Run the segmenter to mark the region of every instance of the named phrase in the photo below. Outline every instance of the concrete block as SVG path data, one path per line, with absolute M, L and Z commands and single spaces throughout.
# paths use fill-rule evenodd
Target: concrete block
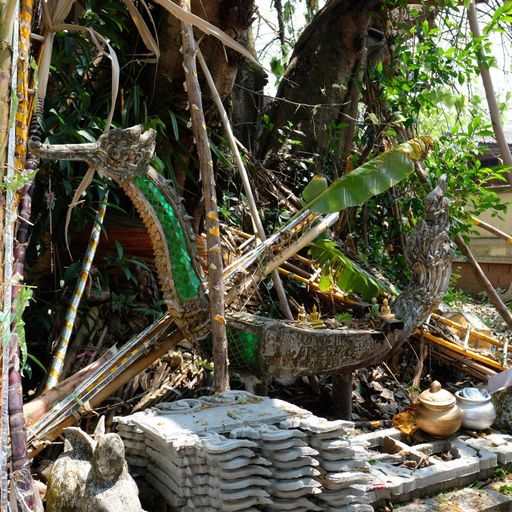
M 476 437 L 466 436 L 461 436 L 459 440 L 478 450 L 486 450 L 496 454 L 498 463 L 502 465 L 506 465 L 512 463 L 512 436 L 495 431 L 491 431 L 493 432 L 485 437 L 481 436 Z

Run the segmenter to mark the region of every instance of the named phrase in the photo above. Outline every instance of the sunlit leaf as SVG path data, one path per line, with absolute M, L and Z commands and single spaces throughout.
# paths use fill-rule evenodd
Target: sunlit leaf
M 414 139 L 382 154 L 359 167 L 347 175 L 334 181 L 325 191 L 320 194 L 306 206 L 311 210 L 320 213 L 332 213 L 340 211 L 346 208 L 362 205 L 372 197 L 384 192 L 407 177 L 414 170 L 414 160 L 425 158 L 430 142 L 419 139 Z
M 315 175 L 304 189 L 301 195 L 304 201 L 308 203 L 314 200 L 318 195 L 326 190 L 328 186 L 327 180 L 324 176 L 320 175 Z

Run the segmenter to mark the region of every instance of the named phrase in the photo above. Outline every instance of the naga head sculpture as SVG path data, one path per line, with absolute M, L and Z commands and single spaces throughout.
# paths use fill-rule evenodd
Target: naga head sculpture
M 43 144 L 37 140 L 29 140 L 29 150 L 38 157 L 56 160 L 83 161 L 88 162 L 93 171 L 97 171 L 114 180 L 125 180 L 146 173 L 155 150 L 156 132 L 150 128 L 144 132 L 139 124 L 132 127 L 124 129 L 117 128 L 109 131 L 100 136 L 96 142 L 76 144 Z
M 146 173 L 155 150 L 156 133 L 152 128 L 143 132 L 141 126 L 138 125 L 133 127 L 125 129 L 114 129 L 100 136 L 97 142 L 98 146 L 97 159 L 94 163 L 97 170 L 110 178 L 123 180 Z

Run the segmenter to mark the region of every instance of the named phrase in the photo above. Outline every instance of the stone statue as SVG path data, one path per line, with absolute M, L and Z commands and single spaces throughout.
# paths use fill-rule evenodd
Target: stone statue
M 307 321 L 307 314 L 304 306 L 303 303 L 300 307 L 299 305 L 299 310 L 297 318 L 297 321 L 301 324 L 305 324 Z
M 138 487 L 128 472 L 123 442 L 117 433 L 104 434 L 104 416 L 99 421 L 93 438 L 79 428 L 71 427 L 64 430 L 65 440 L 64 451 L 55 462 L 49 477 L 46 498 L 48 512 L 143 512 L 138 496 Z
M 380 315 L 380 307 L 377 301 L 377 298 L 373 297 L 372 299 L 371 310 L 371 316 L 374 317 L 379 317 Z
M 325 327 L 325 323 L 321 320 L 319 312 L 318 312 L 316 304 L 314 304 L 311 312 L 309 315 L 308 323 L 310 327 L 317 329 L 320 329 Z
M 387 320 L 391 320 L 395 318 L 395 315 L 392 313 L 388 303 L 388 299 L 384 297 L 382 306 L 380 310 L 380 317 Z

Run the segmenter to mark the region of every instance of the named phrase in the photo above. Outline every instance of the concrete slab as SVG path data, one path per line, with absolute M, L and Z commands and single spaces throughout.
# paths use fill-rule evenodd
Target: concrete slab
M 498 463 L 501 465 L 507 465 L 512 463 L 512 436 L 496 431 L 492 430 L 487 434 L 483 433 L 477 436 L 464 435 L 459 436 L 459 440 L 478 450 L 484 450 L 491 452 L 497 456 Z

